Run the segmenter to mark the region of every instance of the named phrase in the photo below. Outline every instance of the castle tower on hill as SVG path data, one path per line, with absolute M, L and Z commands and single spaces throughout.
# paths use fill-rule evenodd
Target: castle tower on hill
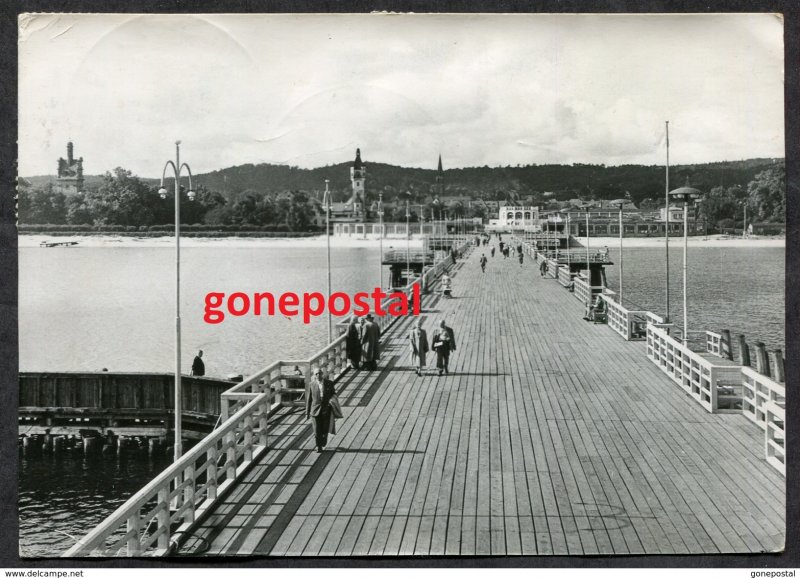
M 350 170 L 350 174 L 352 187 L 352 196 L 349 202 L 351 204 L 354 217 L 360 216 L 366 218 L 366 194 L 365 190 L 366 168 L 362 161 L 359 148 L 356 152 L 356 158 Z
M 83 157 L 76 159 L 73 156 L 73 144 L 71 141 L 67 143 L 67 159 L 59 158 L 58 163 L 57 177 L 54 190 L 66 194 L 74 194 L 83 191 L 84 186 L 83 165 Z

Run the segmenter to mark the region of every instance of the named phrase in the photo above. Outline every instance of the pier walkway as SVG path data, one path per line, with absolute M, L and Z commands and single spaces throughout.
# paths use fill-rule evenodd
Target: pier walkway
M 413 319 L 401 319 L 386 331 L 378 372 L 346 372 L 337 384 L 345 415 L 327 452 L 315 454 L 312 430 L 299 409 L 286 408 L 269 418 L 268 451 L 261 453 L 249 471 L 182 541 L 181 552 L 211 555 L 566 555 L 747 552 L 780 550 L 785 538 L 785 479 L 764 461 L 763 431 L 740 415 L 708 413 L 679 389 L 645 354 L 645 343 L 624 341 L 607 326 L 582 321 L 583 307 L 554 279 L 540 277 L 536 262 L 494 256 L 483 275 L 477 261 L 488 248 L 480 247 L 453 270 L 455 298 L 426 297 L 423 315 L 429 338 L 441 318 L 454 328 L 457 345 L 448 376 L 434 375 L 434 356 L 429 357 L 430 375 L 415 376 L 406 337 Z

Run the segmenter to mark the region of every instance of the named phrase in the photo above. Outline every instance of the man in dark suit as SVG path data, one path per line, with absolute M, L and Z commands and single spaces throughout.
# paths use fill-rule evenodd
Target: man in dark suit
M 432 338 L 432 349 L 437 353 L 437 366 L 439 375 L 445 373 L 449 373 L 449 355 L 451 351 L 455 351 L 456 347 L 454 332 L 451 328 L 447 326 L 444 320 L 441 320 L 440 325 L 434 332 Z
M 335 389 L 332 381 L 324 378 L 322 369 L 318 368 L 314 372 L 309 384 L 306 389 L 306 419 L 313 419 L 313 424 L 315 436 L 316 452 L 320 452 L 327 446 L 331 415 L 330 400 L 335 394 Z
M 362 352 L 362 358 L 364 362 L 364 367 L 368 370 L 373 370 L 377 369 L 377 363 L 379 356 L 380 329 L 374 321 L 371 313 L 366 316 L 366 321 L 363 326 L 361 338 Z
M 205 370 L 204 362 L 202 361 L 203 351 L 199 350 L 197 355 L 194 359 L 192 364 L 191 373 L 192 376 L 204 376 Z

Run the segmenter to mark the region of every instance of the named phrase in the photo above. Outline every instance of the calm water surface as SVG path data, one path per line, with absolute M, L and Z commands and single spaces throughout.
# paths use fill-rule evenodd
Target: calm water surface
M 20 367 L 22 371 L 100 370 L 172 372 L 173 366 L 174 296 L 174 251 L 168 248 L 123 247 L 77 248 L 63 249 L 24 248 L 20 250 Z M 183 363 L 187 371 L 196 349 L 204 349 L 207 375 L 248 374 L 280 358 L 305 358 L 324 345 L 327 337 L 325 318 L 315 319 L 308 327 L 295 317 L 230 317 L 217 326 L 203 323 L 203 298 L 207 292 L 326 291 L 325 249 L 268 247 L 238 248 L 208 246 L 182 249 L 182 285 Z M 87 461 L 81 455 L 20 459 L 20 546 L 22 555 L 57 555 L 149 481 L 169 463 L 144 457 Z M 773 347 L 784 347 L 784 249 L 690 247 L 689 276 L 690 331 L 731 329 L 732 334 L 745 333 L 751 343 L 759 339 Z M 630 248 L 624 254 L 624 295 L 626 304 L 664 313 L 664 248 Z M 334 290 L 349 291 L 370 290 L 378 284 L 377 248 L 332 248 Z M 671 313 L 674 320 L 681 321 L 681 252 L 678 246 L 671 253 Z M 618 266 L 607 269 L 608 285 L 618 289 Z M 619 253 L 611 246 L 611 258 L 618 263 Z

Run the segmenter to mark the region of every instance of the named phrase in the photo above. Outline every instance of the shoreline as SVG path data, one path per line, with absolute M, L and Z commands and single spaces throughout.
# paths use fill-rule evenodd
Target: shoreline
M 174 237 L 145 237 L 106 235 L 80 236 L 49 236 L 45 234 L 18 234 L 18 248 L 39 248 L 40 242 L 64 242 L 77 241 L 78 245 L 68 248 L 77 249 L 85 247 L 117 247 L 128 248 L 135 247 L 172 248 L 176 245 Z M 296 238 L 224 237 L 205 238 L 197 237 L 181 237 L 181 246 L 193 248 L 252 248 L 265 247 L 288 248 L 320 248 L 326 245 L 324 234 L 319 236 Z M 707 237 L 689 237 L 688 245 L 692 247 L 761 248 L 785 248 L 785 238 L 762 237 L 756 238 L 731 237 L 724 235 L 711 235 Z M 379 239 L 331 236 L 331 248 L 377 248 L 381 245 Z M 623 248 L 664 247 L 665 238 L 643 237 L 623 237 Z M 612 251 L 619 247 L 619 237 L 593 237 L 589 239 L 590 247 L 597 248 L 608 246 Z M 383 239 L 384 248 L 405 248 L 407 239 L 400 237 Z M 422 245 L 419 236 L 412 236 L 409 245 L 414 248 L 418 248 Z M 670 246 L 682 246 L 683 237 L 670 237 Z M 572 237 L 585 246 L 586 237 Z M 496 238 L 492 237 L 492 242 L 496 244 Z M 511 235 L 505 235 L 506 240 Z

